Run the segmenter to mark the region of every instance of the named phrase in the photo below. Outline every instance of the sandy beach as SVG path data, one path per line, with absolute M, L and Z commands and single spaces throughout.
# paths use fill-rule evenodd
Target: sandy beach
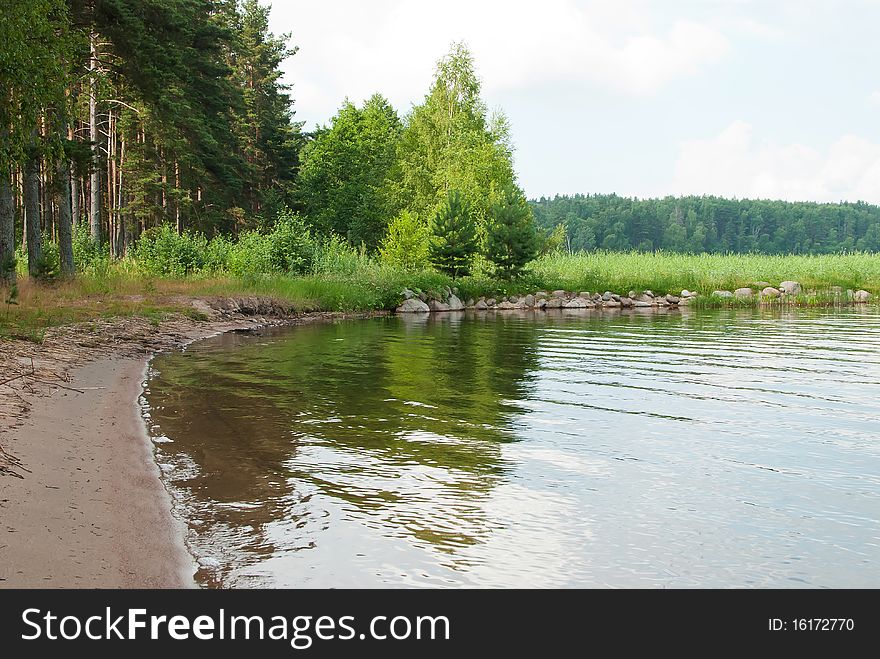
M 178 349 L 195 340 L 226 331 L 276 324 L 291 324 L 337 318 L 340 314 L 300 315 L 262 303 L 262 315 L 250 313 L 252 306 L 198 300 L 192 305 L 211 315 L 205 322 L 178 315 L 157 325 L 145 319 L 130 318 L 49 329 L 42 345 L 13 340 L 0 343 L 0 380 L 24 375 L 0 387 L 0 446 L 3 450 L 0 474 L 0 588 L 170 588 L 193 587 L 194 561 L 185 548 L 185 524 L 173 516 L 170 498 L 161 480 L 138 402 L 150 358 L 158 352 Z

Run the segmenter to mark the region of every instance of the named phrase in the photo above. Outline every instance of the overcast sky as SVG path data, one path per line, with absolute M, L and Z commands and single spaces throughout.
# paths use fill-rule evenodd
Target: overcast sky
M 346 96 L 358 103 L 377 91 L 387 96 L 402 115 L 426 95 L 436 62 L 455 40 L 464 40 L 472 50 L 488 107 L 503 109 L 511 121 L 520 183 L 530 197 L 567 193 L 611 193 L 643 197 L 671 194 L 713 194 L 737 197 L 880 202 L 880 1 L 744 0 L 591 1 L 585 0 L 274 0 L 272 31 L 291 32 L 300 51 L 286 63 L 286 81 L 292 83 L 297 117 L 309 127 L 328 122 Z

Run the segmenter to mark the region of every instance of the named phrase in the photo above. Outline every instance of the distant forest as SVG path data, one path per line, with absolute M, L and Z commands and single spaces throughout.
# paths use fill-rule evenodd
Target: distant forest
M 880 251 L 880 207 L 862 202 L 850 203 L 822 203 L 727 199 L 709 196 L 670 197 L 644 200 L 598 194 L 542 198 L 531 202 L 538 225 L 549 232 L 560 225 L 565 225 L 569 250 L 574 251 L 592 249 L 689 252 L 797 254 L 849 251 Z

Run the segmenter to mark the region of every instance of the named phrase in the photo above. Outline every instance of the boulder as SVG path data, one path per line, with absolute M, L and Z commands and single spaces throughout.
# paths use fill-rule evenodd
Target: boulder
M 434 312 L 445 312 L 450 311 L 450 305 L 446 303 L 436 300 L 430 300 L 428 304 L 429 309 Z
M 853 295 L 853 301 L 857 303 L 866 303 L 870 300 L 872 296 L 868 291 L 862 290 L 857 290 Z
M 591 299 L 591 295 L 589 291 L 583 291 L 579 293 L 578 292 L 578 296 L 587 299 Z
M 666 297 L 655 297 L 653 301 L 654 304 L 658 306 L 668 306 L 669 302 L 667 301 Z
M 619 301 L 622 307 L 625 308 L 631 308 L 633 305 L 633 300 L 629 297 L 621 297 Z
M 784 281 L 780 284 L 779 288 L 784 294 L 791 295 L 797 295 L 802 292 L 802 288 L 799 282 L 793 281 Z
M 538 299 L 535 303 L 535 308 L 541 310 L 545 309 L 548 303 L 546 299 Z
M 647 291 L 644 291 L 644 294 L 652 298 L 656 297 L 655 296 L 653 292 L 649 290 L 645 290 Z
M 575 297 L 564 305 L 565 308 L 579 309 L 583 309 L 592 306 L 592 303 L 581 297 Z
M 563 298 L 567 296 L 567 292 L 563 290 L 556 290 L 552 292 L 552 296 L 555 298 Z
M 642 293 L 635 298 L 636 301 L 645 302 L 649 305 L 653 304 L 653 300 L 654 300 L 653 296 L 650 296 L 645 293 Z
M 538 300 L 545 300 L 549 297 L 548 296 L 547 292 L 543 291 L 539 291 L 535 294 L 535 298 Z
M 752 297 L 754 294 L 753 288 L 745 288 L 739 288 L 734 291 L 733 295 L 738 298 L 743 299 Z
M 764 288 L 761 292 L 761 297 L 766 298 L 778 298 L 781 294 L 779 290 L 773 287 L 768 286 Z
M 496 306 L 497 302 L 495 298 L 490 298 L 486 300 L 485 299 L 485 304 L 490 308 Z
M 477 310 L 483 311 L 488 309 L 488 306 L 485 299 L 481 298 L 481 299 L 477 301 L 474 307 Z
M 546 301 L 546 309 L 558 309 L 563 307 L 565 303 L 565 300 L 559 297 L 554 297 Z
M 519 301 L 519 297 L 515 295 L 511 295 L 510 297 L 509 295 L 508 301 L 514 304 L 515 304 Z
M 635 308 L 644 308 L 651 307 L 654 305 L 650 302 L 644 301 L 645 300 L 636 299 L 632 301 L 632 306 Z
M 672 305 L 676 305 L 680 303 L 680 298 L 671 294 L 667 294 L 665 298 L 665 299 L 668 303 Z
M 403 303 L 396 309 L 396 313 L 428 313 L 430 310 L 429 306 L 417 298 L 410 298 L 403 301 Z
M 720 290 L 718 291 L 713 291 L 712 295 L 716 297 L 723 298 L 731 298 L 735 296 L 732 292 L 724 290 Z
M 631 299 L 635 299 L 637 295 L 637 293 L 636 292 L 631 290 L 628 294 L 627 297 Z
M 527 307 L 535 307 L 536 297 L 530 294 L 527 294 L 523 299 L 523 301 Z
M 696 297 L 696 293 L 692 292 L 687 289 L 683 289 L 680 296 L 682 298 L 687 298 Z
M 613 299 L 613 295 L 610 291 L 606 291 L 602 296 L 602 300 L 606 302 Z
M 622 306 L 620 302 L 616 300 L 612 299 L 604 302 L 604 306 L 607 308 L 619 308 Z
M 465 306 L 459 298 L 454 294 L 449 296 L 447 304 L 450 311 L 456 311 L 463 310 Z
M 466 303 L 466 307 L 470 308 L 474 307 L 475 303 L 474 299 L 473 298 L 469 298 Z
M 495 308 L 499 310 L 511 310 L 516 308 L 514 304 L 509 301 L 505 300 L 496 305 Z

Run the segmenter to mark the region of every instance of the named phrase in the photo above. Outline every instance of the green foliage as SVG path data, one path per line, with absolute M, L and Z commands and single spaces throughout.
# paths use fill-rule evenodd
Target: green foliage
M 556 253 L 567 253 L 568 249 L 569 239 L 565 224 L 561 223 L 551 230 L 540 230 L 539 242 L 540 244 L 539 251 L 540 255 Z
M 74 262 L 80 272 L 93 274 L 107 271 L 110 264 L 110 256 L 108 247 L 93 240 L 87 230 L 81 228 L 73 235 L 73 246 Z
M 237 241 L 229 247 L 227 254 L 227 269 L 236 276 L 260 274 L 278 274 L 299 275 L 310 271 L 315 257 L 316 245 L 310 231 L 303 221 L 301 217 L 285 209 L 280 215 L 272 231 L 268 233 L 249 231 L 242 234 Z
M 533 201 L 532 205 L 538 225 L 547 231 L 562 223 L 568 232 L 573 251 L 600 248 L 615 251 L 627 251 L 634 248 L 645 252 L 659 250 L 682 253 L 730 253 L 817 254 L 847 251 L 880 251 L 880 207 L 861 202 L 840 204 L 741 199 L 735 200 L 706 196 L 638 200 L 611 195 L 573 195 Z
M 401 123 L 394 108 L 381 95 L 374 95 L 360 108 L 346 100 L 328 127 L 320 130 L 315 139 L 304 149 L 297 191 L 297 198 L 309 220 L 317 230 L 326 235 L 333 233 L 343 236 L 354 245 L 364 244 L 372 250 L 384 232 L 386 222 L 394 210 L 387 183 L 394 162 L 401 131 Z
M 47 242 L 43 244 L 42 252 L 37 262 L 33 274 L 35 278 L 43 282 L 52 282 L 57 280 L 60 275 L 60 253 L 58 245 L 53 242 Z
M 454 191 L 449 193 L 445 202 L 436 213 L 432 228 L 432 238 L 429 244 L 429 257 L 432 264 L 439 270 L 455 279 L 470 273 L 473 258 L 478 250 L 478 245 L 476 228 L 468 209 L 459 192 Z
M 189 232 L 185 232 L 179 235 L 171 225 L 166 224 L 146 231 L 142 234 L 135 246 L 132 257 L 142 271 L 153 275 L 183 277 L 201 270 L 203 266 L 207 247 L 207 240 L 201 235 Z
M 538 254 L 538 236 L 531 210 L 520 190 L 510 187 L 504 191 L 502 198 L 492 206 L 486 244 L 486 257 L 494 265 L 499 276 L 508 281 L 517 278 L 525 266 Z
M 404 210 L 389 223 L 387 232 L 379 248 L 380 263 L 407 271 L 413 271 L 423 269 L 430 265 L 429 256 L 430 230 L 414 213 Z
M 331 274 L 354 275 L 368 267 L 370 260 L 363 246 L 356 248 L 343 239 L 334 234 L 323 240 L 316 245 L 314 261 L 312 268 L 313 274 Z
M 471 215 L 478 227 L 485 227 L 490 206 L 507 186 L 515 184 L 508 122 L 500 112 L 489 119 L 485 105 L 480 97 L 481 87 L 475 72 L 473 58 L 463 44 L 454 44 L 450 53 L 439 62 L 431 89 L 422 104 L 414 107 L 408 118 L 398 149 L 398 161 L 395 172 L 395 188 L 399 205 L 422 217 L 430 217 L 444 198 L 448 190 L 459 190 L 469 206 Z

